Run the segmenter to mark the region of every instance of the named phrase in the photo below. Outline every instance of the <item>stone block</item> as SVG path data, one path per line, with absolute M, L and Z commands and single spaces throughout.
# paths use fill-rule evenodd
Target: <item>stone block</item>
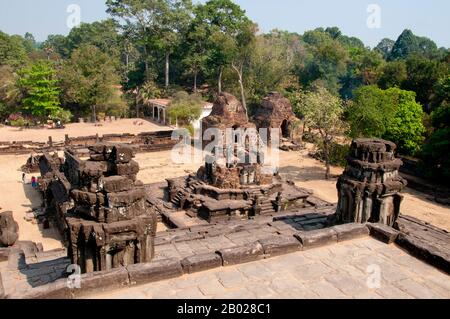
M 263 248 L 264 254 L 270 257 L 281 255 L 301 250 L 302 248 L 302 244 L 295 237 L 291 236 L 283 236 L 273 236 L 259 240 L 259 242 Z
M 72 299 L 73 295 L 69 287 L 68 282 L 66 278 L 60 279 L 51 283 L 37 287 L 32 289 L 24 295 L 9 295 L 8 298 L 13 299 Z
M 132 175 L 136 175 L 139 171 L 139 165 L 136 161 L 132 160 L 129 163 L 121 164 L 110 163 L 109 166 L 108 170 L 117 175 L 124 176 Z
M 118 145 L 114 146 L 111 153 L 109 157 L 109 160 L 117 164 L 129 163 L 135 156 L 133 148 L 131 146 L 125 145 L 121 144 L 123 145 Z
M 0 213 L 0 247 L 6 247 L 11 246 L 17 241 L 18 237 L 19 228 L 18 223 L 14 220 L 12 211 L 8 211 L 6 212 Z
M 264 251 L 263 250 L 263 246 L 259 242 L 255 242 L 245 246 L 234 247 L 232 248 L 222 249 L 216 252 L 222 257 L 223 266 L 239 264 L 254 261 L 263 258 Z
M 107 172 L 107 164 L 106 162 L 92 161 L 87 161 L 83 162 L 83 168 L 81 169 L 81 173 L 85 176 L 93 178 L 98 178 L 102 176 L 103 174 Z
M 159 260 L 148 263 L 145 263 L 130 265 L 126 267 L 129 275 L 130 280 L 130 284 L 143 284 L 177 277 L 183 275 L 183 270 L 179 259 L 175 258 L 171 258 L 169 259 Z
M 92 206 L 97 204 L 97 194 L 95 193 L 86 192 L 78 190 L 72 190 L 71 193 L 71 197 L 73 198 L 77 205 L 81 205 Z
M 125 191 L 132 189 L 134 185 L 133 186 L 133 181 L 125 177 L 119 176 L 110 176 L 112 177 L 107 177 L 103 178 L 102 183 L 103 181 L 103 190 L 108 193 L 113 193 Z
M 294 235 L 300 241 L 302 245 L 304 250 L 327 245 L 337 243 L 337 234 L 335 230 L 331 228 L 324 228 L 326 229 L 312 230 L 314 231 L 299 232 Z
M 108 207 L 110 208 L 115 207 L 119 207 L 128 206 L 144 198 L 145 198 L 145 192 L 143 188 L 138 188 L 131 190 L 122 192 L 112 193 L 107 194 L 107 199 Z
M 431 245 L 425 242 L 406 234 L 400 233 L 396 239 L 396 243 L 401 247 L 406 250 L 412 255 L 440 269 L 450 275 L 450 256 L 447 251 L 444 251 L 438 247 Z
M 368 227 L 364 224 L 356 223 L 352 223 L 348 224 L 338 225 L 331 228 L 337 233 L 337 238 L 338 242 L 349 240 L 357 238 L 364 237 L 369 235 L 369 231 Z
M 95 293 L 107 291 L 109 290 L 122 288 L 129 284 L 128 272 L 126 268 L 121 267 L 115 269 L 104 271 L 89 273 L 81 275 L 81 288 L 73 288 L 73 292 L 76 297 L 95 292 Z
M 380 223 L 369 223 L 368 226 L 370 233 L 371 236 L 387 244 L 389 244 L 394 243 L 399 233 L 398 231 L 391 227 Z
M 222 259 L 218 254 L 214 253 L 209 253 L 205 254 L 196 255 L 184 258 L 181 262 L 181 264 L 185 273 L 192 273 L 220 267 L 222 266 Z
M 90 160 L 93 161 L 106 161 L 107 159 L 103 153 L 97 154 L 95 153 L 91 153 L 89 156 Z

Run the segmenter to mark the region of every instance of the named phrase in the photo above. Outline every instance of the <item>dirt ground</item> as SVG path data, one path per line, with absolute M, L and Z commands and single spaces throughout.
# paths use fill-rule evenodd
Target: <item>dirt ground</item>
M 101 136 L 105 134 L 121 134 L 125 132 L 132 134 L 137 134 L 142 132 L 161 131 L 170 129 L 169 127 L 145 120 L 141 119 L 122 119 L 111 122 L 99 122 L 100 126 L 96 126 L 92 123 L 75 123 L 69 124 L 63 129 L 50 129 L 46 128 L 36 129 L 23 129 L 7 126 L 0 126 L 0 141 L 26 141 L 43 142 L 47 141 L 49 136 L 52 136 L 53 141 L 64 141 L 66 133 L 69 137 L 90 136 L 97 134 Z M 142 125 L 137 124 L 142 123 Z
M 41 202 L 40 194 L 28 184 L 22 184 L 20 168 L 26 161 L 27 155 L 6 155 L 0 157 L 0 203 L 1 211 L 13 210 L 14 217 L 19 224 L 20 232 L 19 240 L 30 240 L 42 243 L 45 250 L 62 247 L 56 230 L 43 230 L 41 226 L 25 221 L 24 217 L 27 211 L 34 207 L 38 207 Z M 280 174 L 292 180 L 299 186 L 313 190 L 318 197 L 331 202 L 337 202 L 336 178 L 328 180 L 324 179 L 325 171 L 322 163 L 309 157 L 306 150 L 301 152 L 280 152 Z M 174 164 L 172 160 L 172 151 L 166 151 L 155 153 L 143 153 L 137 154 L 136 159 L 139 163 L 141 168 L 138 178 L 145 183 L 160 182 L 168 178 L 182 176 L 196 171 L 201 163 Z M 416 217 L 436 226 L 450 231 L 450 207 L 441 205 L 427 199 L 425 195 L 409 189 L 404 190 L 405 199 L 401 209 L 402 213 Z M 342 168 L 333 167 L 331 173 L 337 176 L 342 173 Z M 28 174 L 27 181 L 32 177 Z

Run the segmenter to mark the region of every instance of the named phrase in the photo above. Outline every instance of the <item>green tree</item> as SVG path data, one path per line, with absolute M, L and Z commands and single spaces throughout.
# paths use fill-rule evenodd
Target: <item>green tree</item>
M 344 109 L 340 98 L 332 94 L 326 89 L 318 86 L 314 91 L 308 92 L 302 97 L 300 104 L 300 111 L 304 116 L 305 123 L 310 128 L 318 132 L 323 149 L 325 161 L 326 169 L 325 177 L 328 179 L 330 176 L 330 161 L 331 147 L 336 137 L 344 133 L 346 129 L 346 124 L 343 120 Z
M 116 60 L 120 57 L 121 49 L 119 41 L 122 40 L 118 32 L 117 31 L 118 27 L 115 21 L 111 19 L 107 19 L 99 22 L 87 23 L 81 23 L 78 27 L 72 28 L 65 40 L 65 45 L 67 49 L 67 54 L 70 56 L 72 52 L 81 46 L 86 45 L 93 45 L 100 49 L 103 53 L 107 53 L 111 59 Z M 119 61 L 113 61 L 116 63 Z
M 445 181 L 449 186 L 450 174 L 450 156 L 449 158 L 450 150 L 450 107 L 447 105 L 443 105 L 432 112 L 432 122 L 435 130 L 425 144 L 422 150 L 421 157 L 429 170 L 429 175 L 439 180 L 439 182 Z
M 119 83 L 120 79 L 114 66 L 110 62 L 109 56 L 96 47 L 91 45 L 83 45 L 74 51 L 71 57 L 63 66 L 59 74 L 62 84 L 64 101 L 66 105 L 71 105 L 78 113 L 85 114 L 91 111 L 95 120 L 97 111 L 106 111 L 106 106 L 109 100 L 113 97 Z
M 423 124 L 423 118 L 424 114 L 421 105 L 415 101 L 416 96 L 414 92 L 402 90 L 398 88 L 391 88 L 385 91 L 395 110 L 395 115 L 390 119 L 383 137 L 396 143 L 400 152 L 407 155 L 414 155 L 419 151 L 424 139 L 425 128 Z
M 18 106 L 22 97 L 22 93 L 18 85 L 18 81 L 19 77 L 12 67 L 8 65 L 0 65 L 0 119 L 4 119 L 14 112 L 18 111 Z
M 331 38 L 329 34 L 320 29 L 315 29 L 317 30 L 305 32 L 302 40 L 308 44 L 307 49 L 310 54 L 302 65 L 298 68 L 298 76 L 302 85 L 306 88 L 310 88 L 319 83 L 327 88 L 330 92 L 337 93 L 342 87 L 340 83 L 340 78 L 344 76 L 347 70 L 348 52 L 338 40 Z
M 20 76 L 19 83 L 24 93 L 25 98 L 22 101 L 23 109 L 29 112 L 33 115 L 42 119 L 58 112 L 61 110 L 61 105 L 59 99 L 59 95 L 60 91 L 58 85 L 58 81 L 56 77 L 56 72 L 50 63 L 42 61 L 38 61 L 29 68 L 24 69 L 20 71 Z
M 406 61 L 407 74 L 408 74 L 407 78 L 403 82 L 401 88 L 407 90 L 416 92 L 417 97 L 417 101 L 424 105 L 424 110 L 428 112 L 432 112 L 432 100 L 436 93 L 435 90 L 440 80 L 446 77 L 449 71 L 447 64 L 434 59 L 429 59 L 419 55 L 411 55 Z
M 209 67 L 216 71 L 219 94 L 222 90 L 222 81 L 224 69 L 229 66 L 234 62 L 236 67 L 236 59 L 239 53 L 239 48 L 243 49 L 244 39 L 249 39 L 250 21 L 243 10 L 236 4 L 230 0 L 211 0 L 199 5 L 194 10 L 195 16 L 192 27 L 194 32 L 200 27 L 204 32 L 204 40 L 209 52 Z M 236 68 L 240 71 L 240 65 Z
M 16 69 L 23 67 L 28 61 L 27 54 L 26 50 L 24 46 L 24 39 L 19 36 L 10 36 L 0 31 L 0 65 L 7 65 L 11 66 Z
M 406 28 L 399 37 L 395 43 L 390 54 L 389 59 L 390 60 L 406 59 L 409 55 L 420 55 L 427 58 L 435 58 L 440 56 L 440 53 L 435 43 L 431 40 L 427 38 L 414 35 L 412 31 Z
M 66 37 L 62 35 L 49 35 L 45 41 L 41 44 L 40 48 L 47 54 L 47 58 L 50 59 L 51 54 L 56 54 L 61 58 L 68 58 L 70 55 Z
M 383 57 L 385 60 L 389 59 L 390 56 L 393 48 L 395 44 L 395 41 L 391 39 L 387 38 L 383 38 L 380 42 L 375 48 L 375 50 L 379 52 Z
M 184 126 L 188 126 L 194 121 L 200 118 L 202 111 L 203 102 L 200 96 L 195 94 L 189 95 L 187 92 L 181 91 L 174 94 L 168 108 L 167 113 L 172 120 L 175 119 L 179 125 Z
M 121 23 L 123 30 L 135 39 L 135 44 L 141 49 L 142 53 L 141 60 L 144 65 L 146 78 L 150 80 L 150 65 L 153 61 L 150 55 L 154 48 L 156 38 L 157 40 L 158 31 L 161 21 L 164 21 L 164 16 L 169 12 L 169 4 L 168 0 L 106 0 L 107 12 L 114 18 L 118 19 Z
M 407 78 L 408 77 L 406 65 L 404 61 L 400 60 L 398 61 L 393 61 L 388 63 L 384 65 L 381 70 L 381 74 L 378 81 L 379 88 L 386 89 L 392 87 L 400 87 Z
M 354 138 L 363 137 L 374 137 L 381 138 L 385 135 L 390 118 L 396 113 L 393 105 L 384 91 L 375 86 L 362 86 L 354 92 L 354 98 L 352 102 L 350 102 L 346 111 L 346 118 L 350 126 L 350 136 Z

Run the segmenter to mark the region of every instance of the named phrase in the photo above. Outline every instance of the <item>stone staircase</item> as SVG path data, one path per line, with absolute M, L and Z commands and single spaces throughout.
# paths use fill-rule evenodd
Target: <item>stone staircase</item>
M 266 199 L 262 202 L 261 206 L 262 210 L 261 211 L 261 215 L 269 215 L 275 213 L 276 211 L 273 204 L 271 199 Z

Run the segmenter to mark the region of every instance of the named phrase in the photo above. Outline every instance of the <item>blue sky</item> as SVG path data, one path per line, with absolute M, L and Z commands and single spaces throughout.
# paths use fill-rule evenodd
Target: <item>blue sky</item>
M 345 34 L 358 37 L 363 40 L 365 44 L 374 47 L 384 36 L 395 40 L 405 28 L 411 29 L 415 34 L 431 38 L 440 46 L 450 47 L 450 37 L 448 33 L 450 29 L 450 1 L 446 0 L 302 0 L 234 0 L 246 10 L 250 18 L 259 24 L 261 30 L 265 32 L 275 28 L 301 33 L 307 30 L 322 26 L 338 26 Z M 81 20 L 86 23 L 106 18 L 104 0 L 0 0 L 0 30 L 12 34 L 23 34 L 27 32 L 33 33 L 38 41 L 45 40 L 48 34 L 67 34 L 70 30 L 66 25 L 68 4 L 78 4 L 81 9 Z M 367 8 L 369 4 L 378 4 L 381 9 L 381 29 L 367 28 L 366 22 L 369 15 Z

